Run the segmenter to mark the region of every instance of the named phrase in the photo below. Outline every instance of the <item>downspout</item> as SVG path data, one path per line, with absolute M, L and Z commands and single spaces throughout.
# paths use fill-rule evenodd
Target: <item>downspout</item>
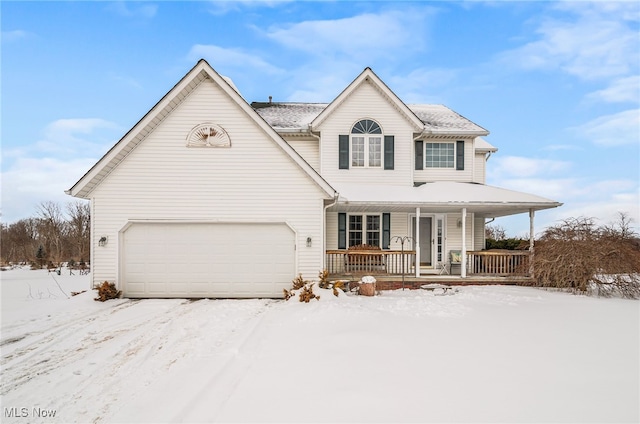
M 326 231 L 327 233 L 326 224 L 326 217 L 327 209 L 337 204 L 339 197 L 339 193 L 334 191 L 334 197 L 333 202 L 328 204 L 324 206 L 323 211 L 322 221 L 323 237 L 323 241 L 321 250 L 322 260 L 321 262 L 323 267 L 323 270 L 326 269 L 326 253 L 325 255 L 326 247 Z

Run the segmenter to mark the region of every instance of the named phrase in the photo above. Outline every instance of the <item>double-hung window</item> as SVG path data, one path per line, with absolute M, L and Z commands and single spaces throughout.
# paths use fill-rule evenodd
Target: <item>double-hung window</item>
M 382 167 L 382 131 L 379 125 L 374 120 L 365 119 L 358 122 L 352 127 L 351 134 L 351 167 Z
M 380 215 L 349 215 L 348 226 L 348 236 L 349 246 L 364 244 L 380 246 L 380 236 L 381 232 L 380 219 Z
M 425 159 L 427 168 L 454 168 L 455 152 L 455 143 L 426 143 L 426 155 Z

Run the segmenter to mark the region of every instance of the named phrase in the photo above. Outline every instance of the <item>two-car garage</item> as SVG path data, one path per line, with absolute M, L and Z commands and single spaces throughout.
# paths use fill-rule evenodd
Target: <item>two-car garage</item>
M 296 272 L 296 257 L 295 232 L 285 223 L 210 223 L 188 222 L 142 222 L 129 223 L 122 232 L 120 240 L 120 279 L 124 297 L 137 298 L 172 298 L 235 298 L 282 297 L 283 288 L 289 288 Z

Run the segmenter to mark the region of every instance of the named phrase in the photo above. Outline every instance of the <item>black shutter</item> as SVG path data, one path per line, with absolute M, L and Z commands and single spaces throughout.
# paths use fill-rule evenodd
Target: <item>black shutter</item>
M 382 216 L 382 249 L 389 249 L 390 241 L 390 213 L 383 213 Z
M 424 168 L 424 142 L 422 141 L 416 141 L 415 144 L 415 170 L 423 170 Z
M 464 170 L 464 141 L 457 141 L 456 144 L 456 170 Z
M 346 224 L 347 220 L 346 217 L 346 213 L 338 213 L 338 249 L 346 249 Z
M 349 135 L 339 135 L 339 169 L 349 169 Z
M 384 170 L 394 170 L 394 136 L 384 136 Z

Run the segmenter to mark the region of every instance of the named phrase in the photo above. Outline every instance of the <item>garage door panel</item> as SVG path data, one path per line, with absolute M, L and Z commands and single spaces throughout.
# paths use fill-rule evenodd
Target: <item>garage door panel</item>
M 286 224 L 221 224 L 165 223 L 134 223 L 124 232 L 121 261 L 124 295 L 133 297 L 282 297 L 282 288 L 288 287 L 295 276 L 295 237 L 293 232 Z

